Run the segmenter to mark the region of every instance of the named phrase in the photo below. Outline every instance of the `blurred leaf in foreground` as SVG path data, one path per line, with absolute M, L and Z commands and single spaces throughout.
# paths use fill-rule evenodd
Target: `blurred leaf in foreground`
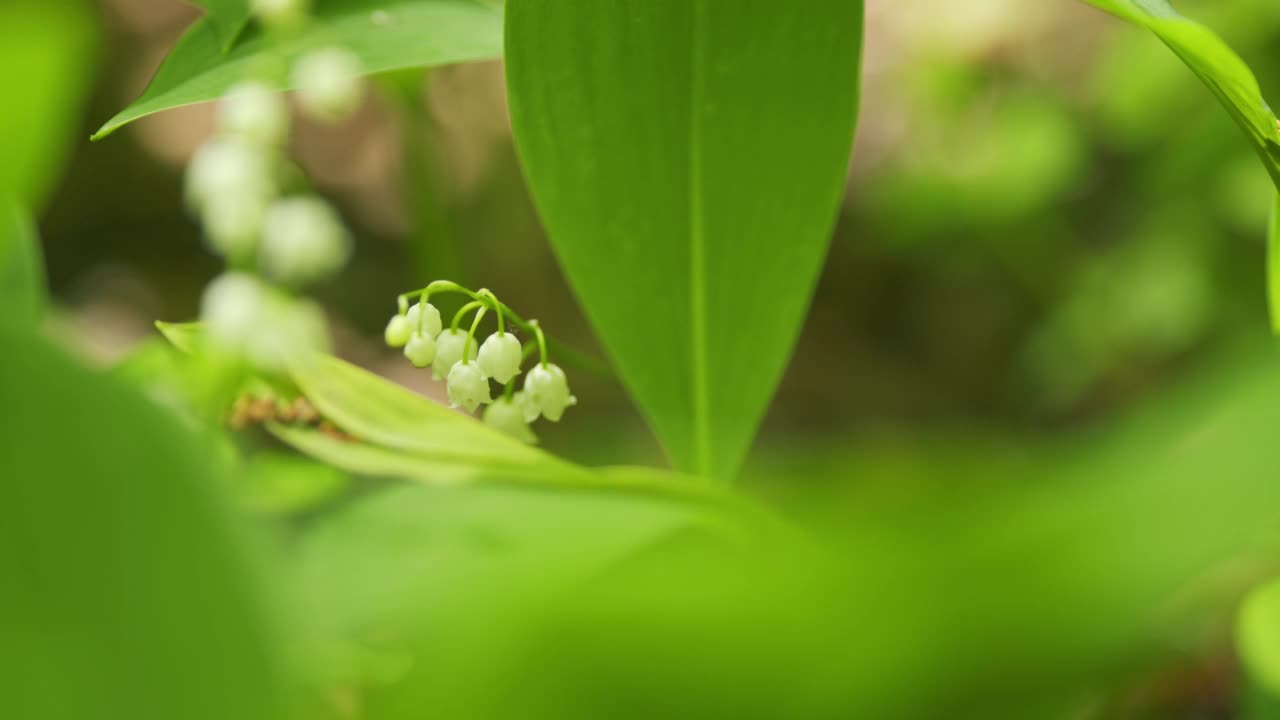
M 32 334 L 0 326 L 0 398 L 4 399 L 4 420 L 0 422 L 0 608 L 0 688 L 6 716 L 35 719 L 280 720 L 285 706 L 280 673 L 259 577 L 249 570 L 246 539 L 228 511 L 215 461 L 183 426 L 115 378 L 88 372 Z

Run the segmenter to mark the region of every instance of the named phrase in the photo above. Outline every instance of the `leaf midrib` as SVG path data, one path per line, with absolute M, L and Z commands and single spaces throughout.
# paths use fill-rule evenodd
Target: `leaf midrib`
M 705 217 L 703 190 L 703 168 L 702 155 L 703 131 L 701 116 L 705 93 L 703 71 L 705 49 L 701 40 L 702 30 L 705 26 L 706 3 L 702 0 L 694 0 L 692 31 L 692 69 L 690 99 L 690 160 L 689 164 L 690 198 L 689 218 L 690 258 L 690 337 L 691 357 L 695 456 L 694 467 L 699 474 L 710 477 L 712 468 L 709 400 L 707 379 Z

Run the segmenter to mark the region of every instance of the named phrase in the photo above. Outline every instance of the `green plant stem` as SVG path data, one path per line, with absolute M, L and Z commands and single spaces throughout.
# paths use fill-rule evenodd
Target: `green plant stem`
M 565 363 L 589 372 L 604 376 L 613 376 L 612 372 L 605 363 L 568 347 L 552 338 L 544 338 L 543 341 L 546 346 L 554 350 Z M 437 280 L 422 288 L 402 293 L 399 298 L 409 298 L 427 293 L 448 292 L 463 294 L 475 300 L 480 300 L 480 294 L 454 282 L 446 280 Z M 534 331 L 532 325 L 508 306 L 495 299 L 495 310 L 505 316 L 514 325 L 528 333 L 537 335 L 540 331 Z
M 455 314 L 451 322 L 451 331 L 457 331 L 463 317 L 469 312 L 478 308 L 483 308 L 487 305 L 482 301 L 473 301 L 462 306 Z
M 462 358 L 464 364 L 468 362 L 469 351 L 470 347 L 473 342 L 476 331 L 488 308 L 487 304 L 481 304 L 476 313 L 469 331 L 464 343 Z

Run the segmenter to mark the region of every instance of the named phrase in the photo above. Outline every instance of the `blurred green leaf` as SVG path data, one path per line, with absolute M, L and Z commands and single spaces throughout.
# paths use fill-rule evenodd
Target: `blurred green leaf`
M 229 512 L 216 461 L 184 427 L 121 381 L 83 369 L 36 336 L 0 326 L 0 393 L 6 405 L 0 433 L 0 588 L 0 687 L 6 716 L 47 720 L 173 720 L 281 720 L 285 701 L 260 577 L 249 570 L 246 539 Z
M 271 514 L 292 513 L 313 508 L 336 497 L 350 485 L 350 477 L 337 468 L 294 455 L 276 452 L 260 452 L 247 459 L 243 474 L 243 494 L 248 505 L 254 511 Z
M 1272 328 L 1273 332 L 1280 334 L 1280 191 L 1274 195 L 1272 209 L 1268 224 L 1267 253 L 1267 261 L 1268 265 L 1267 282 L 1268 305 Z
M 14 206 L 0 202 L 0 306 L 9 319 L 34 327 L 40 322 L 47 301 L 42 253 L 33 223 L 29 217 Z
M 792 5 L 766 0 L 628 0 L 588 3 L 514 0 L 507 5 L 507 78 L 515 137 L 528 182 L 567 277 L 633 396 L 678 468 L 721 478 L 735 475 L 792 350 L 824 257 L 844 182 L 856 114 L 861 33 L 861 1 L 829 0 Z
M 184 323 L 173 323 L 158 321 L 154 324 L 162 335 L 175 347 L 184 353 L 190 354 L 196 350 L 202 336 L 201 324 L 196 322 Z
M 194 4 L 204 9 L 209 23 L 219 40 L 219 44 L 224 52 L 230 48 L 247 25 L 252 15 L 249 0 L 189 0 Z
M 331 658 L 329 672 L 355 673 L 354 681 L 376 675 L 377 684 L 388 685 L 399 679 L 392 660 L 401 657 L 431 666 L 436 658 L 432 652 L 418 653 L 421 638 L 458 631 L 457 623 L 500 623 L 506 615 L 551 603 L 633 554 L 684 530 L 696 530 L 701 520 L 681 505 L 602 493 L 547 493 L 534 488 L 503 487 L 489 484 L 447 490 L 402 484 L 379 490 L 317 520 L 299 545 L 300 593 L 325 646 L 341 649 L 363 648 L 379 668 L 371 669 L 358 655 L 355 669 Z
M 177 43 L 141 97 L 102 126 L 93 137 L 98 140 L 137 118 L 170 108 L 218 99 L 234 83 L 256 77 L 273 82 L 280 89 L 290 89 L 288 68 L 297 57 L 311 50 L 336 44 L 349 48 L 360 58 L 365 73 L 373 74 L 413 67 L 427 67 L 501 57 L 502 9 L 472 0 L 355 0 L 341 3 L 322 3 L 305 29 L 283 41 L 251 30 L 224 55 L 217 32 L 207 19 L 197 22 Z
M 1273 581 L 1252 591 L 1241 606 L 1237 626 L 1237 646 L 1240 656 L 1252 679 L 1274 697 L 1280 698 L 1280 581 Z
M 1247 136 L 1276 185 L 1280 189 L 1280 136 L 1275 115 L 1262 96 L 1257 80 L 1245 62 L 1211 30 L 1178 14 L 1166 0 L 1083 0 L 1090 4 L 1153 32 L 1198 76 L 1218 99 Z

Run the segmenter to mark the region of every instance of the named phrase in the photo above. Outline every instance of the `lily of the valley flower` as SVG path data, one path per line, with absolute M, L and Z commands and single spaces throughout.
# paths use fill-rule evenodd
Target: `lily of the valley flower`
M 523 388 L 527 398 L 528 407 L 527 418 L 532 412 L 535 419 L 538 413 L 554 422 L 559 421 L 567 407 L 575 405 L 578 400 L 570 393 L 565 374 L 559 366 L 551 363 L 537 365 L 527 372 Z
M 501 384 L 505 384 L 518 374 L 522 356 L 522 348 L 518 339 L 512 333 L 503 332 L 490 335 L 482 344 L 478 353 L 478 363 L 484 372 Z
M 474 412 L 480 405 L 492 402 L 488 380 L 475 362 L 471 361 L 463 361 L 454 364 L 448 374 L 447 385 L 448 396 L 451 404 L 465 409 L 469 412 Z

